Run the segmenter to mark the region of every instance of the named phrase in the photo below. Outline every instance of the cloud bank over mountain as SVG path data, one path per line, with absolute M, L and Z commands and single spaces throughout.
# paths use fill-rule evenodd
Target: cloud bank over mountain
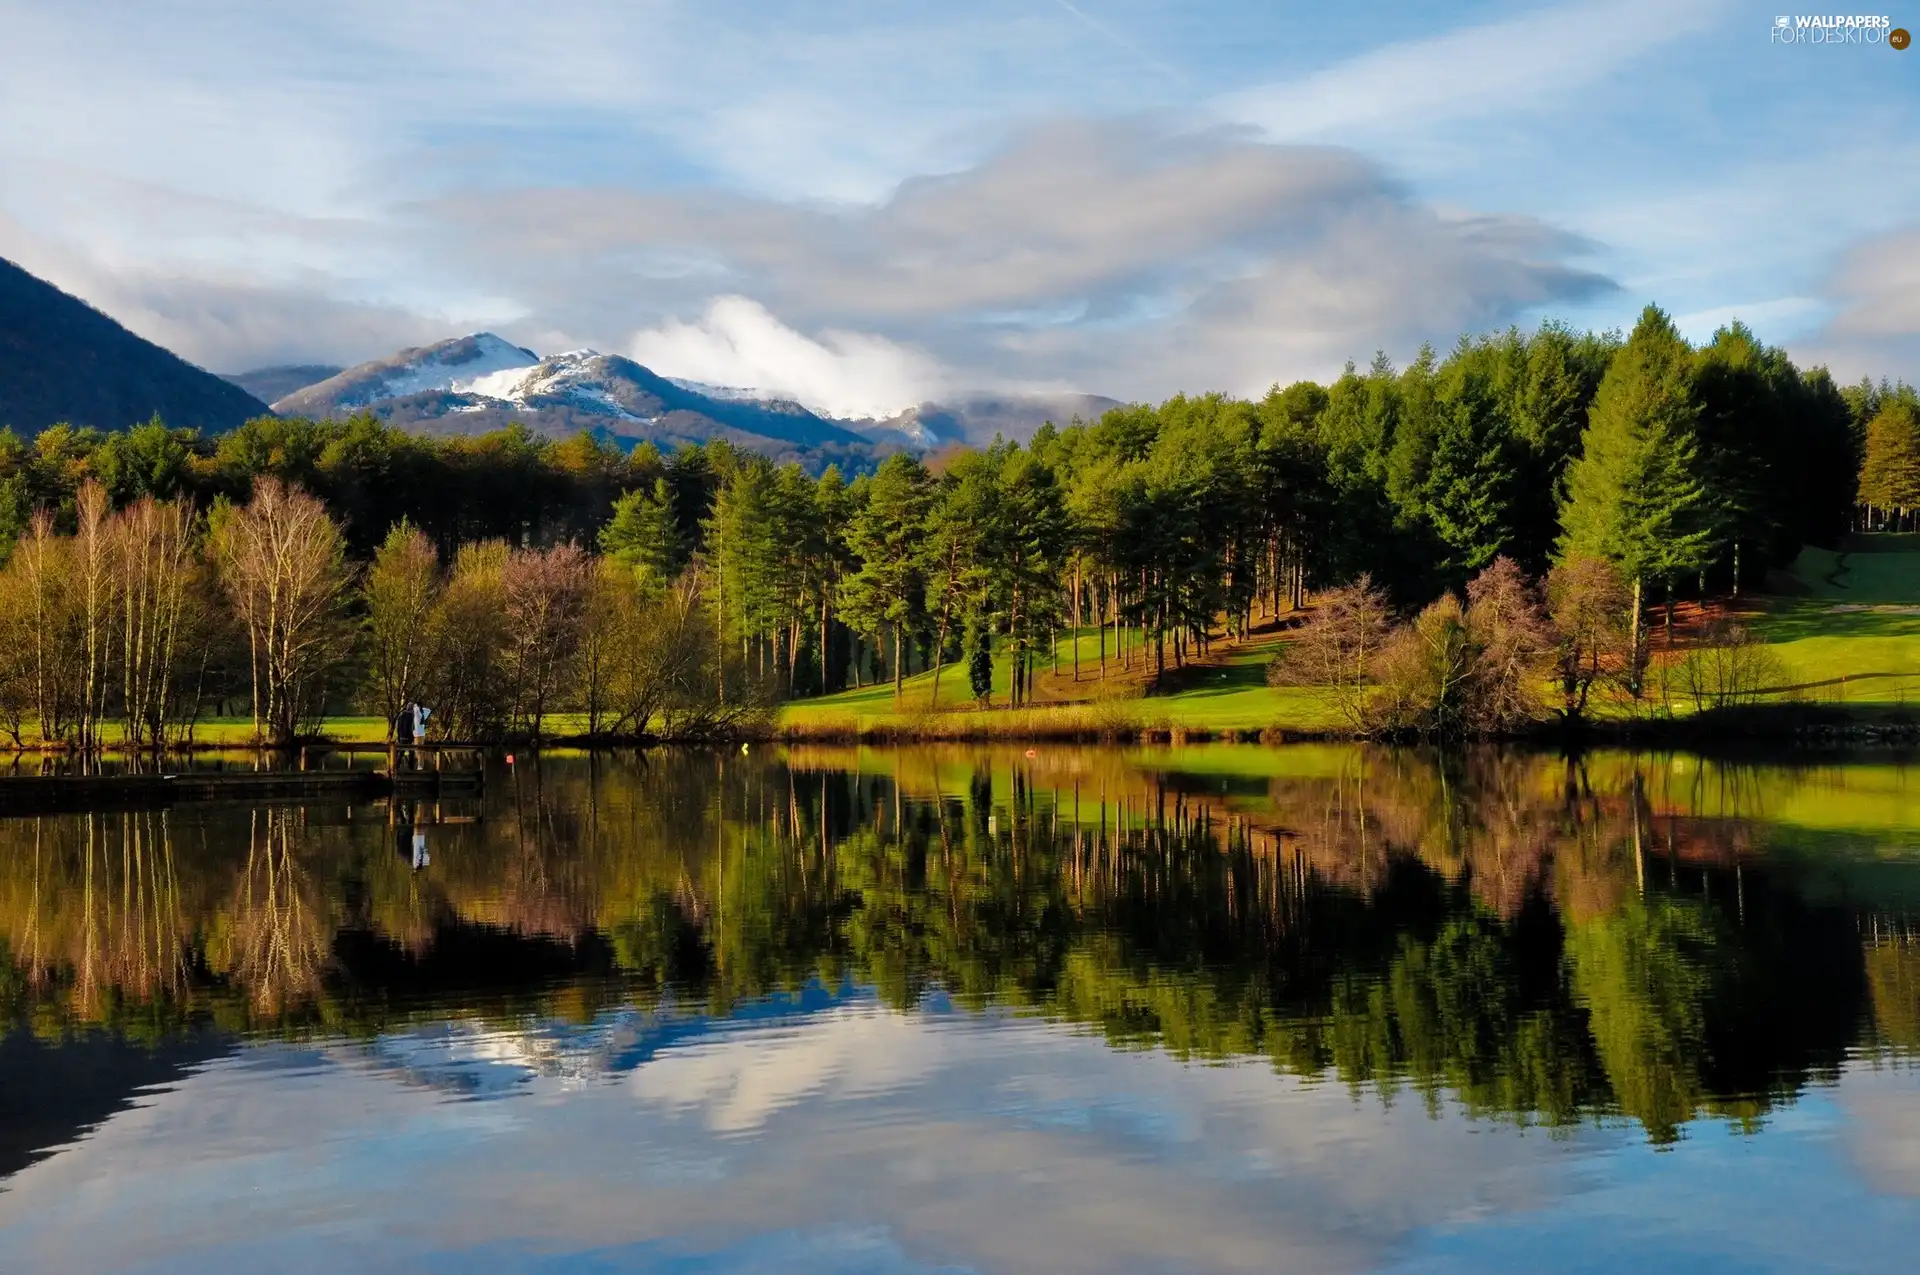
M 758 390 L 793 399 L 834 416 L 883 418 L 942 395 L 948 388 L 942 368 L 929 356 L 881 337 L 828 329 L 815 340 L 782 323 L 761 304 L 742 296 L 719 297 L 692 323 L 674 319 L 634 334 L 630 353 L 638 362 L 674 370 L 676 376 L 717 386 Z

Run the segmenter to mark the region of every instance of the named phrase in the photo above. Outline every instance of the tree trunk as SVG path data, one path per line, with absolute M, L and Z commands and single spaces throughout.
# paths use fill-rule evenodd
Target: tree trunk
M 1073 601 L 1072 641 L 1073 647 L 1073 679 L 1077 684 L 1080 680 L 1080 659 L 1078 642 L 1082 623 L 1083 578 L 1080 560 L 1076 555 Z
M 1105 681 L 1107 674 L 1107 624 L 1108 616 L 1106 608 L 1111 605 L 1111 591 L 1109 590 L 1096 607 L 1096 619 L 1098 631 L 1100 680 Z
M 935 647 L 929 711 L 937 711 L 939 687 L 944 664 L 944 644 L 949 632 L 951 615 L 951 603 L 950 599 L 943 606 L 941 622 Z
M 1631 613 L 1631 647 L 1629 675 L 1629 688 L 1637 699 L 1643 690 L 1644 646 L 1643 609 L 1643 576 L 1636 575 L 1633 582 Z
M 893 673 L 894 699 L 897 707 L 902 697 L 903 681 L 902 655 L 903 645 L 903 633 L 902 626 L 896 623 L 893 627 L 894 644 Z
M 820 600 L 819 623 L 819 647 L 820 691 L 823 696 L 832 690 L 829 672 L 829 604 L 823 592 Z

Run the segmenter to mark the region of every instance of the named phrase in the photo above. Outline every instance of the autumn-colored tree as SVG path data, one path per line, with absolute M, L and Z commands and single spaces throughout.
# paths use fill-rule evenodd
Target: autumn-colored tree
M 543 550 L 520 550 L 509 555 L 501 579 L 506 611 L 505 669 L 514 700 L 516 725 L 538 739 L 544 734 L 545 718 L 562 689 L 567 686 L 582 643 L 593 575 L 590 560 L 576 545 L 566 544 Z
M 1592 690 L 1607 677 L 1626 675 L 1636 650 L 1629 624 L 1630 591 L 1615 565 L 1601 558 L 1576 557 L 1557 565 L 1546 578 L 1546 598 L 1555 646 L 1554 668 L 1562 699 L 1561 714 L 1568 721 L 1578 721 L 1587 715 Z
M 101 731 L 106 715 L 106 700 L 112 681 L 113 632 L 117 598 L 114 547 L 109 527 L 109 504 L 106 492 L 100 483 L 90 480 L 79 489 L 76 502 L 78 529 L 75 539 L 74 582 L 80 610 L 84 665 L 81 705 L 77 723 L 80 748 L 93 750 L 102 744 Z
M 85 682 L 85 647 L 72 540 L 55 534 L 53 515 L 44 509 L 33 514 L 0 579 L 4 592 L 0 604 L 20 627 L 17 638 L 0 649 L 0 657 L 15 667 L 16 693 L 32 705 L 21 717 L 30 716 L 40 738 L 48 743 L 67 739 L 81 716 Z
M 375 704 L 387 723 L 388 739 L 398 742 L 399 718 L 409 705 L 423 699 L 431 646 L 431 622 L 442 588 L 437 554 L 423 533 L 404 521 L 393 525 L 371 563 L 362 588 L 365 616 L 366 673 Z
M 435 712 L 431 724 L 438 737 L 467 740 L 484 739 L 505 729 L 511 710 L 511 695 L 504 664 L 507 636 L 504 576 L 509 550 L 500 540 L 461 546 L 431 617 L 431 650 L 427 662 L 426 695 Z
M 1858 500 L 1883 518 L 1898 520 L 1920 508 L 1920 411 L 1911 400 L 1891 396 L 1867 425 L 1864 456 L 1859 479 Z

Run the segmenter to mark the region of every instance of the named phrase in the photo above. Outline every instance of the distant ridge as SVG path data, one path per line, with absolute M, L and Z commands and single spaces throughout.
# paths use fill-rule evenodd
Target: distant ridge
M 170 426 L 191 426 L 213 433 L 232 429 L 251 417 L 267 414 L 266 404 L 241 387 L 193 365 L 137 335 L 83 301 L 38 278 L 8 260 L 0 259 L 0 424 L 31 435 L 58 423 L 122 431 L 157 414 Z
M 544 357 L 485 332 L 403 351 L 347 369 L 274 401 L 274 410 L 291 416 L 336 417 L 367 410 L 398 426 L 429 435 L 472 435 L 516 421 L 553 438 L 584 429 L 627 445 L 645 441 L 667 446 L 720 438 L 782 456 L 804 452 L 853 453 L 874 446 L 863 434 L 788 401 L 718 397 L 670 380 L 625 357 L 581 349 Z
M 238 386 L 259 400 L 270 403 L 339 374 L 343 369 L 339 365 L 320 364 L 275 365 L 238 373 L 221 373 L 222 378 Z

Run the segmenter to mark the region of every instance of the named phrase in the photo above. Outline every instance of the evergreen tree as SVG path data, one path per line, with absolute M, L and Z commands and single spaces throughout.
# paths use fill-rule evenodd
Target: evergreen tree
M 847 542 L 861 565 L 842 585 L 842 611 L 855 629 L 877 640 L 883 629 L 891 632 L 893 649 L 892 677 L 896 700 L 902 691 L 906 637 L 918 620 L 923 602 L 922 547 L 930 498 L 930 480 L 918 459 L 898 452 L 883 463 L 866 485 L 866 503 L 852 519 Z
M 1713 511 L 1697 446 L 1698 408 L 1692 389 L 1692 352 L 1664 312 L 1649 305 L 1599 387 L 1582 440 L 1582 453 L 1569 469 L 1562 511 L 1561 560 L 1595 556 L 1615 563 L 1631 584 L 1635 687 L 1643 657 L 1644 586 L 1648 578 L 1665 580 L 1698 569 L 1710 558 L 1714 545 Z
M 613 515 L 599 534 L 599 544 L 605 553 L 634 570 L 638 578 L 649 587 L 663 587 L 676 576 L 685 559 L 670 488 L 665 478 L 656 479 L 651 490 L 637 488 L 627 492 L 614 502 Z
M 967 641 L 969 686 L 976 702 L 984 706 L 989 702 L 992 689 L 993 674 L 990 629 L 984 618 L 979 618 L 970 628 Z
M 1476 369 L 1462 366 L 1449 369 L 1435 389 L 1430 451 L 1418 496 L 1422 512 L 1448 553 L 1442 569 L 1457 584 L 1507 551 L 1513 537 L 1514 489 L 1519 453 L 1512 430 L 1486 376 Z

